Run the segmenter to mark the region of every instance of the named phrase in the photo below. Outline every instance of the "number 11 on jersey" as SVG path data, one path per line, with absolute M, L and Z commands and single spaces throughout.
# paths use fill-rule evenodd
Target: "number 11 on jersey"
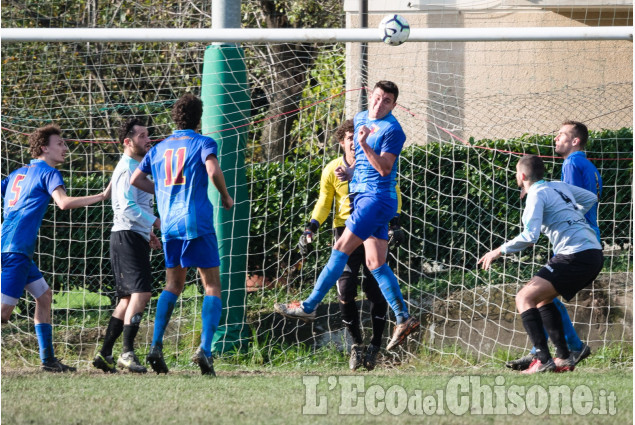
M 176 155 L 174 155 L 174 149 L 167 149 L 164 154 L 165 164 L 165 176 L 164 186 L 181 185 L 185 184 L 186 178 L 183 174 L 184 163 L 186 152 L 186 147 L 181 147 L 176 150 Z M 173 160 L 174 156 L 176 156 L 176 167 L 174 167 Z

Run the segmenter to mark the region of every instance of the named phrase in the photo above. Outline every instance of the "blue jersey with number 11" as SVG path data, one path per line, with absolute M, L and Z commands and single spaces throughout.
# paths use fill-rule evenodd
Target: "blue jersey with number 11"
M 213 207 L 207 195 L 209 179 L 206 169 L 205 162 L 209 155 L 217 155 L 217 145 L 214 139 L 199 134 L 192 130 L 177 130 L 170 136 L 152 148 L 145 156 L 138 167 L 142 172 L 152 175 L 155 183 L 155 193 L 161 221 L 161 232 L 163 241 L 174 239 L 189 240 L 208 234 L 215 233 L 213 222 Z

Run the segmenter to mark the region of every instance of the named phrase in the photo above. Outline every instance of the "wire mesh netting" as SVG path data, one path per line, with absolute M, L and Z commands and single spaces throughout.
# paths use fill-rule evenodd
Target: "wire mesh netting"
M 403 199 L 401 222 L 407 240 L 389 251 L 389 262 L 398 277 L 411 312 L 422 320 L 423 328 L 396 356 L 409 356 L 428 349 L 461 359 L 495 357 L 501 351 L 521 352 L 530 346 L 514 305 L 515 292 L 548 260 L 550 249 L 545 238 L 536 247 L 498 262 L 490 273 L 478 272 L 475 261 L 487 251 L 519 233 L 522 205 L 515 183 L 515 165 L 521 154 L 532 153 L 544 156 L 549 179 L 559 180 L 562 161 L 553 151 L 553 138 L 564 118 L 585 121 L 593 133 L 586 152 L 604 177 L 604 190 L 599 209 L 599 222 L 607 261 L 599 279 L 566 305 L 580 337 L 595 348 L 632 343 L 632 42 L 584 42 L 458 43 L 407 43 L 399 48 L 370 44 L 368 80 L 393 79 L 401 89 L 395 114 L 409 137 L 399 164 L 399 183 Z M 354 85 L 357 53 L 355 44 L 299 43 L 243 45 L 251 100 L 250 125 L 238 130 L 247 137 L 245 155 L 250 217 L 248 250 L 222 258 L 247 255 L 247 267 L 240 281 L 231 284 L 245 293 L 246 316 L 241 324 L 250 330 L 252 350 L 259 350 L 261 363 L 287 362 L 332 343 L 341 350 L 350 344 L 341 320 L 335 289 L 326 297 L 312 325 L 286 320 L 273 314 L 273 304 L 307 297 L 333 245 L 330 219 L 319 229 L 312 254 L 300 260 L 295 247 L 318 196 L 321 170 L 340 153 L 333 136 L 337 127 L 356 112 L 357 96 L 367 88 Z M 205 45 L 198 43 L 21 43 L 2 45 L 2 178 L 29 160 L 26 135 L 48 122 L 58 123 L 71 150 L 66 162 L 60 166 L 69 194 L 79 196 L 103 191 L 121 154 L 115 133 L 122 120 L 133 115 L 145 120 L 156 142 L 173 132 L 169 109 L 184 92 L 201 93 Z M 108 246 L 113 209 L 106 203 L 64 212 L 50 205 L 41 228 L 34 258 L 54 292 L 53 318 L 57 355 L 84 363 L 92 359 L 116 302 Z M 118 2 L 96 10 L 90 1 L 76 8 L 51 2 L 29 2 L 1 9 L 4 26 L 111 27 L 208 27 L 212 12 L 189 2 Z M 171 364 L 185 365 L 199 342 L 203 288 L 192 270 L 166 333 L 165 351 Z M 10 324 L 2 329 L 3 365 L 37 364 L 37 346 L 33 332 L 33 300 L 28 296 L 20 301 Z M 152 253 L 154 293 L 137 340 L 141 353 L 149 349 L 157 296 L 165 283 L 162 252 Z M 328 26 L 343 26 L 346 19 L 339 2 L 327 2 L 311 18 Z M 244 2 L 245 17 L 252 27 L 280 24 L 254 2 Z M 368 303 L 359 290 L 360 317 L 365 337 L 371 333 Z M 448 13 L 429 20 L 427 26 L 456 25 L 456 16 Z M 492 25 L 493 16 L 468 16 L 469 26 Z M 557 12 L 541 22 L 546 26 L 572 17 Z M 511 16 L 502 24 L 514 25 Z

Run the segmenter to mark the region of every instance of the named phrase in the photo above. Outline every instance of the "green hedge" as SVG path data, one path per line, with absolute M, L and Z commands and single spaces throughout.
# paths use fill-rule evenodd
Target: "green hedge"
M 510 152 L 532 153 L 546 156 L 548 179 L 559 179 L 561 159 L 555 158 L 551 136 L 525 136 L 512 140 L 470 140 L 472 147 L 449 143 L 433 143 L 405 148 L 400 161 L 400 183 L 403 195 L 402 227 L 409 233 L 408 242 L 397 252 L 402 278 L 415 283 L 425 274 L 426 265 L 439 264 L 444 267 L 474 269 L 478 256 L 519 232 L 521 203 L 515 181 L 515 164 L 519 156 Z M 282 162 L 252 164 L 246 169 L 251 200 L 251 216 L 248 267 L 249 271 L 275 279 L 288 265 L 295 245 L 318 197 L 321 170 L 329 158 L 298 158 Z M 49 207 L 39 238 L 36 259 L 44 272 L 54 271 L 48 279 L 56 289 L 86 288 L 113 297 L 114 291 L 110 268 L 108 242 L 113 212 L 108 204 L 101 208 L 90 207 L 67 211 Z M 605 244 L 623 246 L 631 243 L 633 162 L 632 157 L 632 128 L 594 133 L 587 149 L 589 158 L 615 158 L 596 162 L 604 181 L 604 192 L 599 214 L 601 230 Z M 306 261 L 298 281 L 311 284 L 329 256 L 332 239 L 329 220 L 322 227 L 315 242 L 315 250 Z M 67 180 L 71 195 L 79 196 L 100 191 L 104 187 L 103 176 L 95 174 L 88 177 L 74 176 Z M 157 277 L 157 290 L 161 288 L 164 264 L 162 254 L 153 255 L 153 270 Z M 545 242 L 536 249 L 539 254 L 548 255 Z

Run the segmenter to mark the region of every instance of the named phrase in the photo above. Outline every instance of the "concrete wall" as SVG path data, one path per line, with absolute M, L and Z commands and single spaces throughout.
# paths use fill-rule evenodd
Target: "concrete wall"
M 406 129 L 410 143 L 424 143 L 428 140 L 449 140 L 448 130 L 458 138 L 507 138 L 529 133 L 547 134 L 557 130 L 562 119 L 585 120 L 591 129 L 614 128 L 633 125 L 633 43 L 628 41 L 577 41 L 573 42 L 510 42 L 408 43 L 394 48 L 380 43 L 369 43 L 369 57 L 368 82 L 371 87 L 378 79 L 391 79 L 399 85 L 401 93 L 398 103 L 411 112 L 400 109 L 395 112 Z M 448 11 L 404 14 L 412 27 L 424 28 L 447 27 L 467 28 L 474 27 L 529 27 L 603 25 L 632 25 L 632 9 L 613 9 L 609 11 L 553 10 L 533 9 L 474 12 Z M 348 43 L 348 88 L 358 88 L 359 60 L 357 43 Z M 352 116 L 358 109 L 355 91 L 348 99 L 348 115 Z M 369 27 L 376 27 L 384 14 L 369 14 Z M 347 27 L 358 27 L 357 13 L 348 13 Z

